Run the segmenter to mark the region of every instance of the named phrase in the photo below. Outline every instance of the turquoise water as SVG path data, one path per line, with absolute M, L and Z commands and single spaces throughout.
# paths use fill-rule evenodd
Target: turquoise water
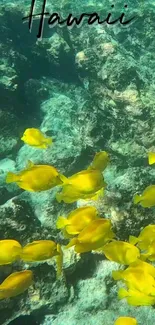
M 148 152 L 155 152 L 155 81 L 155 55 L 154 25 L 155 7 L 154 1 L 101 1 L 97 0 L 73 1 L 65 0 L 44 2 L 46 17 L 41 23 L 41 15 L 43 8 L 43 0 L 34 1 L 33 14 L 41 14 L 34 18 L 22 19 L 30 15 L 31 0 L 6 1 L 0 0 L 0 96 L 1 100 L 0 115 L 0 262 L 0 284 L 12 273 L 27 270 L 33 271 L 33 283 L 23 292 L 12 297 L 7 287 L 8 298 L 3 296 L 0 305 L 0 325 L 114 325 L 117 318 L 123 316 L 134 317 L 139 325 L 155 325 L 154 303 L 148 306 L 131 306 L 126 299 L 118 300 L 118 290 L 125 284 L 112 278 L 112 271 L 127 268 L 124 265 L 115 261 L 115 253 L 111 261 L 102 253 L 91 249 L 81 254 L 77 253 L 74 245 L 69 249 L 65 248 L 71 238 L 57 227 L 58 216 L 66 216 L 77 208 L 87 206 L 95 207 L 101 218 L 109 222 L 118 241 L 128 242 L 130 235 L 137 236 L 147 225 L 155 223 L 154 205 L 145 207 L 135 204 L 133 199 L 136 193 L 141 194 L 147 186 L 153 185 L 155 176 L 154 166 L 148 164 Z M 34 241 L 49 240 L 61 246 L 63 253 L 63 270 L 57 278 L 57 260 L 53 255 L 40 261 L 36 260 L 32 262 L 22 260 L 21 255 L 13 259 L 7 248 L 1 248 L 2 241 L 8 239 L 18 241 L 22 247 Z M 75 187 L 71 187 L 66 201 L 59 202 L 57 194 L 61 192 L 69 177 L 92 166 L 95 154 L 105 150 L 109 158 L 107 165 L 100 173 L 99 177 L 104 178 L 106 185 L 99 181 L 91 190 L 91 195 L 87 188 L 87 179 L 77 180 Z M 40 130 L 44 139 L 51 138 L 53 144 L 41 149 L 29 139 L 30 143 L 21 140 L 24 133 L 29 128 Z M 36 165 L 56 167 L 57 176 L 50 175 L 56 182 L 54 186 L 49 182 L 47 168 L 43 167 L 35 177 L 28 161 Z M 24 170 L 32 172 L 23 186 L 21 178 L 11 183 L 6 182 L 8 173 L 20 174 Z M 72 20 L 67 17 L 71 14 L 79 19 L 82 14 L 87 14 L 81 24 L 68 27 Z M 6 257 L 11 259 L 9 264 L 2 263 L 2 254 L 5 250 Z M 104 192 L 93 199 L 96 192 L 103 188 Z M 82 216 L 75 222 L 74 227 L 80 225 Z M 95 240 L 93 235 L 88 238 L 88 246 L 91 240 Z M 148 282 L 148 274 L 145 274 L 144 283 Z M 0 285 L 0 299 L 4 293 Z M 154 192 L 148 195 L 153 200 Z M 32 189 L 33 179 L 36 187 Z M 129 325 L 125 322 L 117 325 Z M 40 144 L 44 141 L 37 138 Z M 139 274 L 144 272 L 142 267 Z

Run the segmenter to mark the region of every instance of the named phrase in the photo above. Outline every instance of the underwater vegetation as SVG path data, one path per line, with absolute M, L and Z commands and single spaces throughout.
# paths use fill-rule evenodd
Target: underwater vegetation
M 155 131 L 154 82 L 155 77 L 154 38 L 154 5 L 152 1 L 128 1 L 128 15 L 137 17 L 134 23 L 124 28 L 120 25 L 108 26 L 82 24 L 80 28 L 70 29 L 57 27 L 50 29 L 45 26 L 42 41 L 37 40 L 38 21 L 33 21 L 33 32 L 29 33 L 27 22 L 22 23 L 22 18 L 28 14 L 30 7 L 30 1 L 0 1 L 1 28 L 0 45 L 1 52 L 0 67 L 0 91 L 1 97 L 0 120 L 0 247 L 0 293 L 1 297 L 0 318 L 0 325 L 22 324 L 26 323 L 41 325 L 137 325 L 150 325 L 155 323 L 154 307 L 155 303 L 154 281 L 155 277 L 154 264 L 155 258 L 154 229 L 155 225 L 154 176 Z M 65 18 L 71 10 L 75 15 L 85 12 L 97 11 L 104 17 L 111 7 L 111 1 L 72 1 L 64 0 L 54 3 L 49 0 L 47 4 L 50 12 L 59 11 Z M 124 5 L 120 0 L 115 7 L 117 18 Z M 41 11 L 42 1 L 37 0 L 36 10 Z

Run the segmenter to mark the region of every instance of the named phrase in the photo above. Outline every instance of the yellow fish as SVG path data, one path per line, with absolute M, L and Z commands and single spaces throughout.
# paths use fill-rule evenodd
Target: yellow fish
M 122 288 L 120 288 L 118 292 L 118 295 L 119 299 L 127 298 L 126 299 L 129 305 L 138 306 L 145 306 L 154 305 L 155 303 L 155 297 L 149 296 L 151 295 L 146 295 L 141 292 L 137 291 L 139 290 L 134 290 L 130 289 L 127 291 L 126 289 Z
M 120 241 L 112 241 L 104 246 L 102 249 L 103 252 L 107 259 L 114 261 L 121 264 L 128 265 L 134 262 L 140 257 L 140 253 L 138 248 L 131 244 L 126 242 Z
M 115 235 L 111 228 L 112 228 L 111 221 L 108 219 L 104 219 L 100 218 L 93 221 L 81 231 L 79 235 L 75 238 L 71 239 L 70 243 L 65 247 L 68 248 L 72 246 L 75 246 L 75 250 L 77 253 L 81 253 L 99 249 L 107 242 L 116 236 Z
M 51 240 L 39 240 L 37 241 L 33 241 L 33 242 L 28 244 L 22 249 L 21 258 L 24 262 L 34 262 L 45 261 L 52 258 L 52 257 L 56 256 L 58 274 L 60 274 L 62 270 L 62 262 L 63 256 L 62 252 L 61 247 L 60 245 Z
M 62 178 L 63 182 L 64 182 L 62 191 L 61 193 L 57 193 L 56 198 L 58 202 L 64 201 L 66 203 L 71 203 L 76 201 L 79 199 L 86 199 L 90 197 L 94 196 L 97 191 L 106 186 L 102 173 L 98 170 L 94 170 L 89 169 L 91 170 L 84 170 L 75 174 L 68 178 Z
M 90 197 L 83 199 L 86 201 L 90 201 L 88 200 L 95 201 L 96 201 L 103 198 L 104 196 L 105 189 L 103 188 L 101 188 L 101 189 L 91 196 L 88 196 Z
M 151 244 L 148 246 L 147 251 L 145 254 L 141 254 L 141 258 L 145 260 L 146 259 L 148 259 L 150 261 L 155 261 L 155 239 L 152 243 L 151 241 Z
M 134 197 L 134 204 L 136 204 L 141 203 L 139 204 L 143 207 L 146 207 L 151 208 L 149 207 L 155 206 L 155 185 L 151 185 L 147 187 L 146 188 L 143 192 L 142 195 L 137 195 L 137 193 Z
M 22 248 L 19 242 L 15 240 L 11 240 L 10 239 L 6 240 L 1 240 L 0 243 L 0 265 L 10 264 L 19 259 L 20 259 L 20 256 Z
M 155 295 L 155 281 L 153 277 L 142 269 L 142 268 L 131 266 L 130 267 L 123 271 L 114 271 L 113 270 L 112 275 L 115 280 L 123 280 L 129 289 L 136 290 L 143 293 L 147 295 Z
M 33 281 L 33 274 L 31 270 L 23 270 L 25 271 L 17 272 L 13 273 L 4 280 L 0 286 L 0 299 L 10 298 L 18 295 L 24 292 L 25 291 L 32 285 Z
M 92 221 L 97 218 L 98 213 L 96 208 L 92 206 L 88 206 L 84 207 L 81 207 L 74 210 L 65 218 L 59 215 L 56 225 L 58 229 L 65 228 L 65 232 L 69 235 L 74 235 L 78 234 Z
M 33 128 L 30 128 L 26 129 L 21 139 L 25 143 L 31 146 L 33 146 L 40 149 L 47 149 L 52 143 L 52 138 L 46 137 L 45 136 L 39 129 Z
M 115 321 L 114 325 L 138 325 L 137 320 L 135 318 L 129 317 L 120 317 Z
M 115 280 L 122 280 L 127 278 L 125 277 L 131 274 L 131 273 L 136 271 L 137 270 L 144 273 L 151 275 L 154 279 L 155 277 L 155 267 L 152 265 L 141 260 L 137 259 L 135 262 L 131 263 L 129 267 L 127 269 L 123 270 L 114 271 L 113 270 L 112 275 Z
M 92 163 L 91 164 L 88 168 L 89 169 L 93 169 L 103 171 L 107 166 L 110 160 L 109 157 L 108 153 L 104 151 L 102 151 L 97 153 L 96 153 Z
M 148 155 L 148 159 L 149 165 L 151 165 L 155 163 L 155 153 L 153 152 L 149 152 Z
M 54 256 L 58 255 L 57 249 L 57 245 L 54 241 L 50 240 L 37 240 L 39 241 L 34 241 L 31 243 L 30 243 L 23 247 L 22 251 L 21 258 L 24 262 L 29 262 L 44 261 L 53 257 Z
M 146 250 L 150 244 L 154 241 L 155 237 L 155 225 L 149 225 L 147 226 L 141 231 L 139 236 L 137 237 L 133 236 L 129 236 L 129 242 L 133 244 L 133 245 L 137 244 L 138 247 L 142 250 Z
M 22 171 L 17 174 L 15 174 L 11 172 L 8 173 L 6 179 L 6 183 L 10 183 L 14 182 L 21 188 L 28 191 L 36 192 L 48 190 L 58 185 L 60 185 L 64 182 L 61 179 L 61 175 L 60 175 L 55 167 L 47 165 L 34 165 L 30 160 L 25 170 Z

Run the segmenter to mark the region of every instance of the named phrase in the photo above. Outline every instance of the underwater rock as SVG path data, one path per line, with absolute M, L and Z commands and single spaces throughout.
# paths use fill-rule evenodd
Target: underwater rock
M 31 207 L 33 211 L 33 213 L 36 219 L 40 222 L 42 226 L 48 229 L 49 229 L 52 234 L 52 235 L 56 235 L 57 231 L 56 230 L 56 221 L 57 217 L 61 210 L 59 205 L 55 199 L 55 197 L 56 191 L 52 189 L 51 190 L 47 190 L 49 191 L 34 193 L 36 192 L 23 192 L 20 196 L 21 199 L 28 203 Z
M 90 325 L 94 325 L 94 323 L 98 325 L 104 324 L 109 325 L 113 325 L 115 320 L 119 317 L 128 315 L 132 316 L 136 318 L 140 325 L 143 324 L 144 319 L 147 325 L 153 320 L 155 320 L 154 309 L 153 307 L 140 307 L 138 308 L 130 306 L 124 301 L 121 301 L 121 305 L 117 297 L 118 285 L 115 281 L 111 279 L 111 274 L 112 270 L 117 270 L 118 266 L 116 263 L 103 260 L 98 260 L 96 269 L 91 275 L 87 273 L 87 277 L 81 280 L 74 284 L 74 289 L 75 295 L 71 302 L 66 305 L 60 308 L 57 314 L 51 313 L 51 315 L 47 315 L 40 325 L 84 325 L 88 324 Z
M 60 94 L 55 94 L 55 96 L 42 104 L 41 109 L 45 114 L 43 121 L 41 125 L 41 130 L 46 132 L 47 131 L 51 131 L 55 140 L 55 144 L 53 148 L 57 151 L 57 156 L 62 160 L 66 158 L 70 159 L 74 157 L 74 159 L 81 154 L 81 151 L 91 144 L 90 133 L 93 128 L 90 121 L 84 129 L 83 124 L 83 120 L 87 117 L 86 108 L 82 111 L 82 105 L 77 105 L 77 103 L 67 96 Z
M 17 87 L 16 81 L 17 79 L 16 71 L 11 67 L 7 61 L 7 60 L 2 61 L 2 57 L 1 59 L 0 68 L 0 76 L 1 74 L 0 81 L 0 87 L 1 91 L 5 90 L 5 94 L 7 90 L 11 92 L 15 91 Z
M 33 211 L 29 204 L 23 200 L 20 200 L 17 195 L 17 197 L 13 198 L 9 200 L 4 204 L 0 206 L 1 223 L 0 224 L 0 238 L 3 239 L 10 238 L 14 238 L 22 244 L 24 244 L 29 240 L 39 239 L 43 234 L 42 230 L 41 229 L 39 220 L 36 219 L 34 215 Z
M 110 154 L 111 164 L 104 173 L 107 186 L 105 197 L 98 202 L 89 201 L 85 204 L 94 204 L 105 217 L 111 218 L 118 238 L 127 241 L 129 235 L 138 235 L 141 228 L 151 223 L 155 223 L 154 209 L 145 209 L 133 205 L 133 196 L 136 192 L 140 193 L 150 183 L 154 182 L 155 174 L 147 164 L 147 152 L 155 149 L 155 134 L 154 81 L 155 77 L 154 40 L 154 15 L 151 3 L 139 5 L 140 13 L 136 22 L 128 28 L 103 26 L 96 25 L 91 27 L 85 24 L 76 30 L 54 29 L 49 30 L 45 27 L 43 41 L 36 41 L 37 21 L 34 22 L 32 34 L 28 30 L 28 24 L 22 24 L 22 17 L 29 12 L 30 2 L 21 0 L 12 2 L 3 1 L 3 11 L 0 7 L 0 15 L 3 28 L 1 35 L 0 87 L 2 103 L 0 114 L 0 158 L 5 160 L 0 160 L 0 213 L 1 217 L 0 230 L 1 238 L 15 238 L 23 244 L 36 239 L 58 239 L 64 243 L 61 233 L 56 230 L 55 222 L 58 215 L 63 215 L 74 208 L 73 205 L 68 206 L 58 204 L 55 199 L 55 190 L 39 193 L 24 192 L 14 185 L 4 185 L 6 171 L 22 170 L 29 159 L 38 164 L 52 164 L 67 176 L 88 167 L 96 151 L 105 150 Z M 42 325 L 102 325 L 100 324 L 113 325 L 115 319 L 122 315 L 130 314 L 135 317 L 140 325 L 149 325 L 155 323 L 154 309 L 150 307 L 130 308 L 124 300 L 120 303 L 117 298 L 117 286 L 111 278 L 111 272 L 117 265 L 104 260 L 104 256 L 93 254 L 80 256 L 69 250 L 64 253 L 64 266 L 67 282 L 56 281 L 54 269 L 51 262 L 31 267 L 35 274 L 35 287 L 23 295 L 10 300 L 1 302 L 0 315 L 2 325 L 7 324 L 18 316 L 33 314 Z M 25 128 L 30 126 L 39 128 L 53 138 L 54 144 L 46 151 L 28 147 L 19 140 Z M 68 0 L 63 0 L 48 7 L 54 11 L 58 9 L 66 15 L 69 11 L 77 12 L 99 10 L 109 11 L 109 4 L 96 1 L 70 3 Z M 24 268 L 21 264 L 1 269 L 1 280 L 13 270 Z M 42 1 L 37 1 L 35 10 L 39 12 Z M 130 9 L 135 10 L 135 2 L 129 0 Z M 144 10 L 148 11 L 145 19 Z
M 63 305 L 63 303 L 67 301 L 68 294 L 68 290 L 63 280 L 56 281 L 56 272 L 52 264 L 50 266 L 46 263 L 41 264 L 33 263 L 37 265 L 30 266 L 17 261 L 14 265 L 12 265 L 1 267 L 1 272 L 0 283 L 11 273 L 15 271 L 27 268 L 31 268 L 34 273 L 34 287 L 29 289 L 29 291 L 20 296 L 7 300 L 1 302 L 0 312 L 1 324 L 6 325 L 12 320 L 17 318 L 22 315 L 29 315 L 32 313 L 39 317 L 41 310 L 53 312 L 58 304 Z M 41 224 L 35 216 L 31 206 L 25 200 L 21 200 L 19 196 L 8 201 L 0 207 L 1 220 L 0 229 L 0 239 L 14 238 L 24 245 L 31 241 L 39 239 L 53 239 L 52 234 L 48 233 L 46 229 L 42 228 Z
M 37 319 L 43 318 L 44 313 L 55 313 L 58 305 L 62 305 L 67 302 L 68 296 L 68 291 L 65 285 L 66 284 L 61 281 L 56 282 L 56 278 L 54 268 L 44 263 L 39 265 L 35 267 L 30 267 L 34 274 L 34 286 L 30 287 L 28 291 L 21 295 L 1 302 L 0 310 L 1 324 L 3 325 L 7 325 L 13 320 L 23 315 L 33 315 Z M 7 276 L 5 274 L 4 278 Z
M 17 136 L 17 129 L 19 120 L 18 120 L 14 114 L 10 112 L 6 112 L 5 109 L 3 111 L 1 108 L 0 113 L 0 157 L 1 159 L 6 158 L 6 155 L 11 154 L 13 155 L 17 150 L 18 139 Z M 12 125 L 14 125 L 14 128 L 12 128 Z
M 78 272 L 77 275 L 77 279 L 73 277 L 72 285 L 74 290 L 74 295 L 71 300 L 69 304 L 64 306 L 65 307 L 60 307 L 59 313 L 53 317 L 53 315 L 45 317 L 45 321 L 40 324 L 45 325 L 50 324 L 50 320 L 54 325 L 60 324 L 59 325 L 67 324 L 65 325 L 85 325 L 87 321 L 87 323 L 91 325 L 95 322 L 100 325 L 106 320 L 106 324 L 111 325 L 110 323 L 114 316 L 114 312 L 110 314 L 109 320 L 106 316 L 108 313 L 107 309 L 107 305 L 109 298 L 107 294 L 107 288 L 106 283 L 108 283 L 107 277 L 109 276 L 111 271 L 115 268 L 116 263 L 110 263 L 106 261 L 101 261 L 94 255 L 92 255 L 92 259 L 94 262 L 94 264 L 88 262 L 87 267 L 85 264 L 85 272 L 90 275 L 83 277 L 82 273 Z
M 83 63 L 87 60 L 88 60 L 88 59 L 85 54 L 84 51 L 79 51 L 81 52 L 76 53 L 75 59 L 75 63 L 80 67 L 82 67 Z
M 15 161 L 11 159 L 7 158 L 0 160 L 0 205 L 1 205 L 7 202 L 8 200 L 12 198 L 12 195 L 16 195 L 21 192 L 20 191 L 13 183 L 12 186 L 8 186 L 6 183 L 6 176 L 7 174 L 10 170 L 15 171 Z
M 81 255 L 76 253 L 74 250 L 74 247 L 70 247 L 69 249 L 65 249 L 65 245 L 63 248 L 63 267 L 65 274 L 71 274 L 76 270 L 77 264 L 81 263 L 82 265 Z
M 72 88 L 68 97 L 65 90 L 60 92 L 57 87 L 55 93 L 46 101 L 41 104 L 41 108 L 42 122 L 40 128 L 45 133 L 53 138 L 53 145 L 46 150 L 41 150 L 30 147 L 27 145 L 22 146 L 17 155 L 16 163 L 18 169 L 24 168 L 28 159 L 38 164 L 51 164 L 58 168 L 61 172 L 66 174 L 74 168 L 76 168 L 75 171 L 79 171 L 79 167 L 77 167 L 77 160 L 83 160 L 82 153 L 88 148 L 93 147 L 93 143 L 91 133 L 95 126 L 95 117 L 93 112 L 88 117 L 88 109 L 87 111 L 88 104 L 84 104 L 88 99 L 85 92 L 78 89 Z M 84 120 L 86 124 L 84 126 Z
M 42 48 L 46 49 L 46 51 L 45 53 L 47 57 L 47 60 L 53 65 L 60 65 L 60 56 L 63 56 L 70 51 L 70 47 L 69 46 L 65 41 L 58 33 L 54 32 L 52 36 L 46 39 L 44 39 L 41 43 L 39 42 L 37 43 L 38 47 L 38 50 Z

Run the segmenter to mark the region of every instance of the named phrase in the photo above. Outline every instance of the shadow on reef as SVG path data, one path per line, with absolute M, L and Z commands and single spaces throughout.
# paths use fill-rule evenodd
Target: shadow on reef
M 27 324 L 32 325 L 38 325 L 41 323 L 37 321 L 34 317 L 30 315 L 31 316 L 21 316 L 10 322 L 8 325 L 22 325 L 20 324 L 25 325 L 29 325 Z
M 11 82 L 11 87 L 7 88 L 5 84 L 1 89 L 3 106 L 8 110 L 13 109 L 16 114 L 21 118 L 30 116 L 31 121 L 34 115 L 37 119 L 39 124 L 39 116 L 38 116 L 40 101 L 47 99 L 48 95 L 48 91 L 44 85 L 40 84 L 41 77 L 55 78 L 70 84 L 82 85 L 81 81 L 79 78 L 77 68 L 75 64 L 75 55 L 74 51 L 68 30 L 65 28 L 62 30 L 57 28 L 51 29 L 45 24 L 43 42 L 37 41 L 37 37 L 38 21 L 33 22 L 32 34 L 29 31 L 27 23 L 22 23 L 22 15 L 21 11 L 12 9 L 11 11 L 7 9 L 8 10 L 3 10 L 2 21 L 4 27 L 3 33 L 1 36 L 1 41 L 3 49 L 3 54 L 4 60 L 8 65 L 7 71 L 9 71 L 8 77 L 9 75 Z M 8 45 L 4 44 L 7 38 L 9 44 L 11 44 L 11 52 Z
M 81 256 L 81 260 L 79 264 L 76 265 L 76 270 L 71 274 L 69 273 L 65 275 L 66 277 L 66 281 L 68 284 L 69 285 L 75 285 L 78 283 L 79 279 L 83 279 L 83 280 L 88 278 L 93 277 L 93 275 L 97 265 L 98 265 L 99 261 L 101 261 L 105 259 L 103 255 L 99 255 L 90 253 L 83 253 Z

